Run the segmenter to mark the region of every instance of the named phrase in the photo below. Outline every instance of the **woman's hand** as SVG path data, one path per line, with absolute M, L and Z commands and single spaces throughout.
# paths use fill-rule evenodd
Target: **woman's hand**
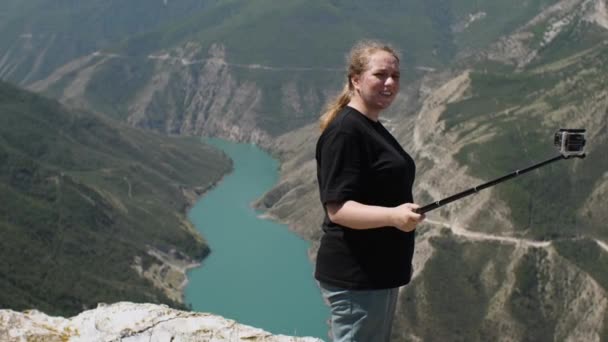
M 405 232 L 410 232 L 416 229 L 417 224 L 423 221 L 425 217 L 423 214 L 418 214 L 413 210 L 420 208 L 420 206 L 416 204 L 410 203 L 406 203 L 399 206 L 392 208 L 391 216 L 392 226 L 393 226 Z

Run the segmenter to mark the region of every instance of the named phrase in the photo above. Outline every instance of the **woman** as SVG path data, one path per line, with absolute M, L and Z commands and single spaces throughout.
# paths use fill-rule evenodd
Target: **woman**
M 317 173 L 321 201 L 325 210 L 324 231 L 317 257 L 315 277 L 319 282 L 323 295 L 331 309 L 331 328 L 334 341 L 389 341 L 399 287 L 409 283 L 412 272 L 411 262 L 414 249 L 415 228 L 425 217 L 414 212 L 419 206 L 413 203 L 412 188 L 415 172 L 414 161 L 379 121 L 380 112 L 389 107 L 399 92 L 399 57 L 391 47 L 377 42 L 361 42 L 354 47 L 350 54 L 347 78 L 343 91 L 327 108 L 321 119 L 321 134 L 316 147 Z

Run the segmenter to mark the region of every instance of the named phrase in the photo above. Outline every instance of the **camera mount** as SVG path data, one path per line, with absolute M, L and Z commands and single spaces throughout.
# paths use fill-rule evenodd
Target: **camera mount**
M 569 159 L 573 157 L 580 158 L 585 158 L 584 147 L 586 143 L 585 136 L 585 129 L 560 129 L 554 136 L 554 145 L 559 147 L 560 155 L 536 164 L 521 170 L 517 170 L 511 173 L 461 192 L 435 202 L 426 205 L 415 210 L 416 213 L 423 214 L 430 211 L 457 200 L 468 196 L 487 188 L 498 184 L 515 177 L 559 160 L 565 159 Z

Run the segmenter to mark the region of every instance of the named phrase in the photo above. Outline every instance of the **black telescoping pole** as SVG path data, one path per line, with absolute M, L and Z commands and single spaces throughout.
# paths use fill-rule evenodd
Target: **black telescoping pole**
M 429 204 L 415 210 L 416 213 L 422 214 L 440 207 L 444 205 L 478 192 L 484 189 L 495 185 L 507 180 L 541 167 L 553 162 L 563 159 L 567 159 L 570 158 L 564 155 L 560 155 L 555 157 L 531 166 L 522 170 L 518 170 L 506 175 L 469 189 L 451 196 Z

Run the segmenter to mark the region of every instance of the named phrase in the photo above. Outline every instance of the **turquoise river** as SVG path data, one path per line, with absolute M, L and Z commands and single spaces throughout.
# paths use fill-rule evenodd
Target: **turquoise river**
M 251 207 L 251 203 L 274 185 L 278 179 L 278 162 L 265 152 L 253 145 L 234 143 L 211 138 L 207 142 L 221 149 L 234 161 L 234 171 L 226 176 L 217 186 L 201 198 L 190 211 L 189 217 L 211 247 L 211 253 L 203 262 L 202 266 L 189 272 L 189 282 L 185 292 L 186 303 L 192 304 L 192 310 L 217 314 L 244 324 L 257 327 L 275 334 L 310 336 L 327 339 L 329 311 L 323 302 L 320 292 L 313 278 L 313 267 L 307 256 L 309 243 L 288 230 L 286 226 L 258 217 L 262 214 Z

